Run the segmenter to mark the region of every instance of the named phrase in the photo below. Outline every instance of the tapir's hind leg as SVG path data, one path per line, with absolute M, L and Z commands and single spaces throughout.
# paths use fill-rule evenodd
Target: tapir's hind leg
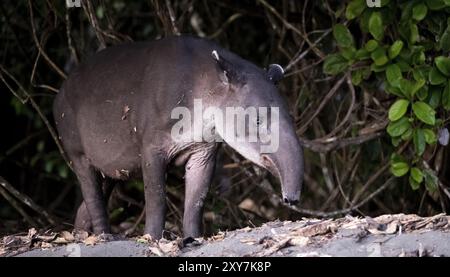
M 83 201 L 78 208 L 75 220 L 74 229 L 79 230 L 84 230 L 89 232 L 93 232 L 93 227 L 91 218 L 87 210 L 87 207 L 85 201 Z M 108 201 L 113 190 L 118 182 L 119 181 L 113 180 L 109 178 L 104 180 L 103 185 L 103 193 L 105 205 L 106 206 L 108 205 Z
M 78 180 L 80 184 L 83 197 L 86 208 L 88 214 L 91 219 L 93 232 L 97 234 L 104 233 L 109 233 L 110 231 L 102 190 L 96 179 L 96 174 L 94 169 L 86 158 L 85 156 L 80 156 L 75 159 L 72 159 L 74 172 L 76 173 Z

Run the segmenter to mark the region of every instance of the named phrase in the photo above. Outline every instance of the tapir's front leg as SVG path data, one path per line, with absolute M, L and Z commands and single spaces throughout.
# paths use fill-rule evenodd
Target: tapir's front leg
M 194 153 L 190 158 L 186 164 L 185 183 L 185 199 L 183 223 L 183 232 L 185 238 L 191 237 L 194 238 L 200 237 L 202 233 L 202 220 L 203 204 L 208 192 L 209 187 L 212 181 L 215 165 L 216 148 L 214 145 L 214 148 Z
M 160 239 L 162 236 L 165 220 L 166 205 L 165 178 L 166 165 L 163 158 L 159 154 L 152 151 L 146 151 L 143 156 L 142 168 L 144 184 L 145 202 L 145 211 L 146 217 L 144 234 L 150 234 L 155 239 Z

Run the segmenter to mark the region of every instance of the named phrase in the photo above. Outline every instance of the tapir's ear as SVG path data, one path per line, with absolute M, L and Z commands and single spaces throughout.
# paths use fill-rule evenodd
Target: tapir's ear
M 271 64 L 268 69 L 267 72 L 268 77 L 272 82 L 277 83 L 284 77 L 284 71 L 283 67 L 277 64 Z
M 244 78 L 243 74 L 240 74 L 235 66 L 230 62 L 221 56 L 219 54 L 216 50 L 213 50 L 211 54 L 213 58 L 217 63 L 221 71 L 219 76 L 221 80 L 225 83 L 239 84 L 245 82 L 245 78 Z

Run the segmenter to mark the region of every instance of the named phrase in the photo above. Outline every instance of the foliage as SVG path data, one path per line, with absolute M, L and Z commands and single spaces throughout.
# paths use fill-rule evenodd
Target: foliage
M 335 24 L 333 34 L 339 49 L 338 53 L 328 56 L 324 64 L 324 71 L 329 74 L 338 74 L 344 72 L 351 72 L 354 85 L 364 87 L 370 84 L 380 85 L 392 100 L 388 112 L 389 123 L 386 129 L 397 152 L 391 156 L 391 173 L 397 177 L 408 176 L 411 187 L 416 190 L 423 182 L 429 190 L 436 190 L 438 183 L 435 173 L 424 167 L 423 163 L 427 152 L 436 150 L 437 132 L 445 126 L 450 108 L 450 59 L 447 54 L 450 49 L 450 1 L 438 0 L 414 0 L 410 1 L 392 0 L 383 0 L 380 8 L 368 8 L 365 0 L 351 0 L 339 17 L 345 24 Z M 348 27 L 363 35 L 360 40 L 355 40 Z M 410 150 L 403 154 L 398 154 L 406 142 Z

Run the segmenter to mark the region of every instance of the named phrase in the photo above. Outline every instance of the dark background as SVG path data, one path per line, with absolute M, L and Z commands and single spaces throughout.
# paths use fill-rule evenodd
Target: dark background
M 342 76 L 333 77 L 323 74 L 322 60 L 336 48 L 329 29 L 339 20 L 337 13 L 345 7 L 347 1 L 299 1 L 289 0 L 275 1 L 155 0 L 147 1 L 97 0 L 84 3 L 82 8 L 66 8 L 64 1 L 20 1 L 2 1 L 0 8 L 0 62 L 2 66 L 0 88 L 0 174 L 8 184 L 21 194 L 16 195 L 10 190 L 0 187 L 0 234 L 21 232 L 31 227 L 70 229 L 77 206 L 81 201 L 79 189 L 74 175 L 66 165 L 40 113 L 53 125 L 51 106 L 56 92 L 71 69 L 101 48 L 127 41 L 151 40 L 174 34 L 187 33 L 211 39 L 263 68 L 275 62 L 288 67 L 287 76 L 280 84 L 280 91 L 287 101 L 296 121 L 298 133 L 305 145 L 306 170 L 302 198 L 297 208 L 288 208 L 279 203 L 279 184 L 275 179 L 262 170 L 246 162 L 226 146 L 222 148 L 215 181 L 206 203 L 204 220 L 207 233 L 248 226 L 257 226 L 266 221 L 278 219 L 296 219 L 306 216 L 341 216 L 347 214 L 376 216 L 385 213 L 414 213 L 429 215 L 445 211 L 448 202 L 440 190 L 429 192 L 423 188 L 413 191 L 405 180 L 392 178 L 387 166 L 392 147 L 384 131 L 389 98 L 374 85 L 364 89 L 356 88 L 353 105 L 351 90 L 345 84 L 328 100 L 319 114 L 314 114 L 334 85 Z M 143 182 L 135 181 L 124 187 L 118 187 L 111 196 L 109 209 L 114 231 L 141 230 L 143 223 L 140 219 L 143 202 Z M 168 207 L 167 230 L 178 235 L 181 227 L 183 195 L 183 171 L 174 168 L 168 178 Z M 439 147 L 442 165 L 445 169 L 445 150 Z M 29 196 L 36 206 L 29 207 L 26 203 L 24 196 Z M 355 38 L 360 39 L 364 36 L 355 29 Z M 326 142 L 330 138 L 334 138 L 333 143 Z M 49 213 L 44 213 L 37 205 Z

